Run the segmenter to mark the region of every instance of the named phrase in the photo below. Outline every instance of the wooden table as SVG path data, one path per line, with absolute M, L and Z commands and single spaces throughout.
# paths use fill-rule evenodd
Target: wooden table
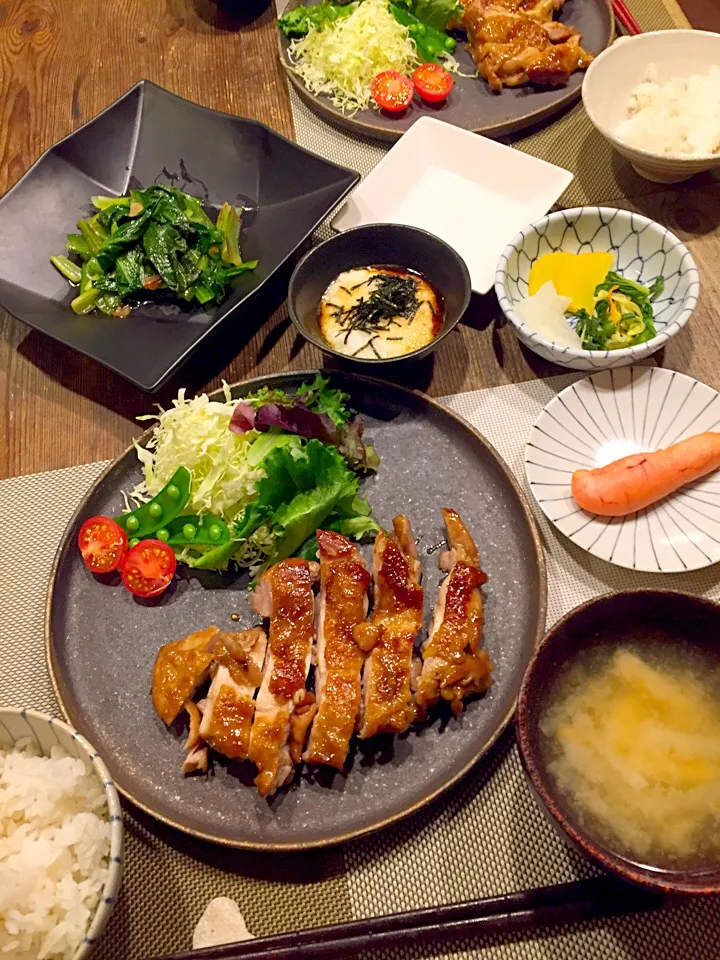
M 289 137 L 294 136 L 287 86 L 276 55 L 276 30 L 272 7 L 244 24 L 222 14 L 211 0 L 0 0 L 0 194 L 14 184 L 46 148 L 85 122 L 143 77 L 209 107 L 256 118 Z M 132 418 L 173 397 L 181 381 L 174 381 L 152 398 L 88 359 L 30 330 L 0 311 L 0 477 L 32 473 L 112 457 L 121 452 L 138 429 Z M 688 243 L 702 273 L 702 298 L 691 323 L 667 348 L 659 361 L 720 388 L 720 180 L 706 176 L 646 199 L 627 198 L 625 205 L 660 221 Z M 562 371 L 521 348 L 511 330 L 501 325 L 494 297 L 476 298 L 460 328 L 442 344 L 434 356 L 405 372 L 407 382 L 436 396 L 546 376 Z M 217 339 L 210 350 L 199 353 L 182 374 L 182 384 L 194 389 L 218 386 L 221 376 L 229 381 L 290 369 L 307 369 L 323 365 L 323 354 L 297 337 L 282 306 L 265 323 L 260 315 L 253 335 L 242 348 Z M 720 31 L 720 4 L 715 0 L 682 0 L 692 25 Z M 38 211 L 38 228 L 42 230 L 42 211 Z

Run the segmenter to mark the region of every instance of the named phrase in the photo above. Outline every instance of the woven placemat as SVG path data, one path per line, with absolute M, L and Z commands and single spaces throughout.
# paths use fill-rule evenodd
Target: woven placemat
M 508 892 L 590 876 L 595 872 L 585 859 L 567 847 L 541 811 L 526 783 L 510 730 L 484 762 L 454 790 L 427 809 L 393 829 L 350 845 L 346 850 L 347 880 L 355 918 Z M 482 957 L 491 960 L 635 960 L 709 960 L 720 957 L 720 899 L 678 902 L 660 914 L 620 917 L 510 938 L 491 938 L 444 953 L 412 949 L 391 951 L 384 955 L 390 960 L 440 956 L 460 960 Z M 720 567 L 674 577 L 636 573 L 602 562 L 577 548 L 552 528 L 540 511 L 536 510 L 547 562 L 549 624 L 591 596 L 633 588 L 667 586 L 720 600 Z M 545 404 L 558 392 L 583 375 L 571 374 L 554 378 L 456 395 L 442 402 L 469 421 L 490 440 L 520 480 L 531 502 L 524 474 L 523 453 L 530 427 Z
M 251 931 L 259 935 L 563 881 L 592 874 L 593 868 L 564 844 L 540 812 L 526 785 L 510 732 L 472 775 L 425 811 L 387 831 L 332 851 L 276 856 L 227 850 L 198 842 L 163 827 L 126 805 L 126 866 L 120 899 L 95 956 L 100 960 L 148 960 L 156 954 L 189 947 L 193 928 L 209 899 L 222 894 L 238 899 Z M 43 621 L 46 586 L 56 546 L 73 511 L 104 465 L 98 463 L 0 482 L 0 705 L 33 707 L 59 716 L 45 668 Z M 389 958 L 487 956 L 501 960 L 586 960 L 603 957 L 612 960 L 712 960 L 720 956 L 720 902 L 704 901 L 680 903 L 657 915 L 620 918 L 475 945 L 462 945 L 452 953 L 404 951 L 383 954 Z M 522 452 L 530 426 L 546 402 L 577 374 L 447 397 L 444 403 L 476 425 L 494 444 L 523 482 Z M 554 532 L 541 515 L 539 519 L 548 565 L 550 622 L 592 595 L 634 586 L 669 584 L 667 577 L 631 573 L 591 557 Z M 702 572 L 673 577 L 670 586 L 720 599 L 720 566 Z
M 572 172 L 576 177 L 560 199 L 559 205 L 565 208 L 594 203 L 611 203 L 618 198 L 648 195 L 667 189 L 667 185 L 652 183 L 638 176 L 591 124 L 582 105 L 580 102 L 562 117 L 552 119 L 529 133 L 504 140 L 524 152 L 558 165 Z M 348 135 L 317 116 L 299 97 L 291 85 L 290 94 L 297 143 L 328 159 L 356 170 L 365 178 L 391 146 L 364 137 Z M 645 31 L 669 29 L 688 26 L 688 22 L 676 0 L 627 0 L 627 5 Z M 331 235 L 332 231 L 326 223 L 319 233 L 319 237 Z M 278 9 L 284 9 L 287 0 L 277 0 Z
M 342 854 L 339 850 L 315 853 L 312 857 L 293 856 L 271 857 L 225 849 L 193 840 L 160 825 L 124 803 L 126 844 L 123 886 L 106 933 L 93 956 L 98 960 L 146 960 L 162 953 L 190 948 L 193 928 L 211 898 L 228 895 L 241 903 L 249 929 L 257 935 L 346 920 L 352 916 Z M 61 717 L 46 670 L 43 635 L 45 594 L 55 551 L 66 526 L 83 495 L 106 464 L 96 463 L 0 482 L 0 705 L 14 707 L 31 707 Z M 127 697 L 130 711 L 135 691 L 118 690 L 118 696 Z

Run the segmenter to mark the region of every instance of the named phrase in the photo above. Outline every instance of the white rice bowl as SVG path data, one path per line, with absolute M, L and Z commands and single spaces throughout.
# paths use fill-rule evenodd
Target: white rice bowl
M 676 29 L 656 31 L 620 38 L 597 56 L 585 74 L 582 86 L 582 98 L 588 117 L 594 126 L 633 167 L 642 176 L 652 181 L 666 183 L 680 182 L 698 173 L 720 167 L 720 152 L 715 152 L 717 129 L 717 91 L 713 89 L 715 70 L 720 63 L 720 34 L 708 31 Z M 619 129 L 628 118 L 627 107 L 634 91 L 635 106 L 651 101 L 652 108 L 648 124 L 641 118 L 628 129 Z M 685 86 L 700 87 L 700 98 L 696 100 L 693 92 L 688 99 L 684 90 Z M 643 140 L 642 146 L 635 146 L 623 139 L 621 134 L 634 140 L 637 136 Z M 654 81 L 647 85 L 649 64 L 655 64 Z M 669 118 L 669 122 L 655 122 L 661 114 Z M 691 98 L 691 107 L 685 104 Z
M 664 83 L 659 82 L 657 66 L 650 63 L 643 81 L 632 89 L 626 108 L 627 116 L 614 130 L 617 138 L 632 147 L 647 150 L 657 155 L 694 158 L 720 155 L 720 67 L 713 65 L 708 72 L 687 77 L 674 77 Z
M 0 711 L 0 808 L 0 956 L 18 960 L 79 960 L 87 954 L 104 926 L 119 885 L 122 835 L 119 800 L 106 769 L 87 742 L 65 725 L 30 711 Z

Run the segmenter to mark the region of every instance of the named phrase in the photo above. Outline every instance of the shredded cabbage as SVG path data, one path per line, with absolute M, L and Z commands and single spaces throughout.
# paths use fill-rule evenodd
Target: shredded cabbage
M 265 476 L 264 470 L 249 458 L 250 448 L 259 435 L 255 430 L 242 435 L 231 432 L 228 427 L 236 402 L 232 400 L 229 387 L 224 383 L 225 402 L 209 400 L 206 393 L 186 400 L 185 390 L 180 390 L 170 409 L 138 418 L 142 420 L 157 420 L 153 436 L 145 449 L 136 444 L 137 455 L 143 466 L 144 480 L 129 495 L 137 502 L 146 501 L 161 490 L 180 466 L 186 467 L 192 475 L 191 493 L 186 512 L 201 514 L 210 513 L 232 522 L 256 496 L 256 483 Z
M 240 541 L 234 557 L 240 566 L 247 567 L 252 576 L 258 573 L 268 558 L 272 556 L 276 548 L 277 536 L 268 525 L 264 524 L 245 540 Z
M 272 562 L 293 555 L 324 521 L 337 515 L 350 526 L 348 535 L 358 539 L 379 529 L 366 502 L 358 498 L 358 477 L 347 457 L 336 445 L 290 433 L 261 433 L 253 429 L 241 434 L 228 429 L 237 404 L 227 384 L 223 384 L 224 399 L 217 401 L 203 394 L 188 400 L 182 389 L 170 408 L 137 419 L 155 421 L 148 445 L 135 447 L 143 469 L 143 481 L 128 495 L 136 502 L 146 502 L 167 484 L 180 466 L 191 473 L 190 495 L 184 512 L 222 517 L 231 527 L 232 538 L 228 543 L 215 547 L 191 545 L 178 552 L 178 560 L 202 569 L 226 569 L 231 561 L 258 574 Z M 335 411 L 336 423 L 348 424 L 344 442 L 360 443 L 366 461 L 378 459 L 371 447 L 363 447 L 360 438 L 362 429 L 343 405 L 348 395 L 328 387 L 328 381 L 318 376 L 312 383 L 302 384 L 297 393 L 313 410 Z M 290 402 L 289 395 L 264 388 L 244 401 L 260 406 L 272 402 Z
M 461 64 L 452 53 L 445 51 L 440 51 L 439 56 L 442 66 L 449 72 L 455 74 L 460 77 L 472 79 L 476 78 L 480 75 L 477 70 L 469 73 L 464 72 L 460 70 Z
M 354 112 L 370 106 L 370 89 L 372 80 L 380 72 L 391 69 L 408 76 L 419 63 L 415 45 L 407 28 L 399 23 L 389 10 L 387 0 L 364 0 L 351 15 L 327 24 L 319 31 L 312 26 L 307 36 L 291 41 L 288 52 L 295 70 L 311 93 L 328 95 L 334 105 L 345 112 Z

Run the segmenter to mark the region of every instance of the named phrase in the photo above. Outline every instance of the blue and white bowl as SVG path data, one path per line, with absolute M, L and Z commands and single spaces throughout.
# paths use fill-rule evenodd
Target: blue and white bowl
M 95 750 L 85 738 L 65 723 L 30 709 L 0 708 L 0 746 L 11 749 L 19 742 L 31 738 L 42 755 L 49 756 L 53 746 L 60 746 L 68 756 L 82 760 L 87 770 L 95 775 L 104 789 L 110 823 L 110 852 L 107 876 L 100 900 L 88 929 L 71 960 L 86 960 L 103 932 L 116 902 L 121 884 L 123 857 L 123 830 L 122 811 L 117 790 L 107 768 Z
M 676 236 L 656 222 L 632 212 L 610 208 L 580 207 L 550 214 L 521 231 L 506 248 L 500 258 L 496 272 L 495 289 L 501 308 L 523 344 L 545 359 L 562 366 L 580 370 L 609 369 L 633 364 L 661 349 L 690 319 L 699 298 L 699 274 L 690 252 Z M 528 296 L 530 271 L 533 263 L 543 255 L 558 251 L 575 253 L 604 251 L 615 253 L 614 271 L 648 286 L 658 275 L 665 279 L 665 290 L 653 304 L 657 336 L 641 345 L 615 350 L 587 350 L 560 345 L 545 339 L 525 325 L 515 313 L 515 305 Z

